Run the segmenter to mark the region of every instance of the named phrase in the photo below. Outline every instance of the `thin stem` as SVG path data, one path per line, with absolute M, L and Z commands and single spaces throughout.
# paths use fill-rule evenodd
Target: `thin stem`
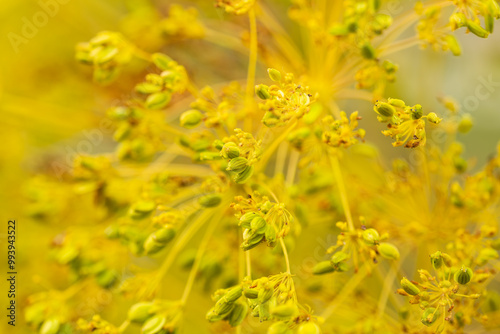
M 285 259 L 286 264 L 287 268 L 287 273 L 290 274 L 291 274 L 290 264 L 288 254 L 285 243 L 284 242 L 283 237 L 282 237 L 278 239 L 280 239 L 280 243 L 282 248 Z
M 198 247 L 198 251 L 196 255 L 194 263 L 189 275 L 188 280 L 181 299 L 181 304 L 184 306 L 191 291 L 202 259 L 210 239 L 217 226 L 220 219 L 213 219 L 206 232 L 203 238 Z
M 250 50 L 248 70 L 247 77 L 247 88 L 246 86 L 247 101 L 251 101 L 254 93 L 256 67 L 258 47 L 257 36 L 257 29 L 255 9 L 253 6 L 248 12 L 250 28 Z
M 347 193 L 344 182 L 337 155 L 330 155 L 330 159 L 333 170 L 334 176 L 335 177 L 341 198 L 342 205 L 350 231 L 355 231 L 354 226 L 347 197 Z
M 250 280 L 251 278 L 251 261 L 250 252 L 249 250 L 245 252 L 246 264 L 246 275 Z
M 391 263 L 391 267 L 389 268 L 389 272 L 385 278 L 383 282 L 383 288 L 381 292 L 377 309 L 377 319 L 381 319 L 384 314 L 389 294 L 393 285 L 394 280 L 396 277 L 397 270 L 392 266 L 396 266 Z
M 120 326 L 118 329 L 119 332 L 121 333 L 126 330 L 127 327 L 129 326 L 130 322 L 129 320 L 125 320 Z

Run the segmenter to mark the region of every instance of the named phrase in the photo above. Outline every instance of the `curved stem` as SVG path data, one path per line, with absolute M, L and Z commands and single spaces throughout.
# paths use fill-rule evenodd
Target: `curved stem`
M 347 194 L 338 159 L 338 158 L 335 154 L 334 156 L 330 155 L 330 159 L 333 170 L 334 176 L 336 180 L 340 195 L 341 199 L 342 205 L 350 231 L 354 231 L 354 226 L 352 217 L 348 201 Z
M 291 274 L 290 265 L 288 254 L 286 247 L 286 246 L 282 237 L 278 239 L 280 239 L 280 243 L 282 248 L 285 259 L 286 264 L 287 268 L 287 273 L 290 274 Z

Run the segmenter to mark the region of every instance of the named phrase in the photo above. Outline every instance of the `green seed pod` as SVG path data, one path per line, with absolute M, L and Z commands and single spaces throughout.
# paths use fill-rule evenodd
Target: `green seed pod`
M 270 99 L 271 97 L 270 93 L 269 92 L 269 87 L 265 85 L 261 84 L 255 86 L 255 92 L 258 97 L 263 100 Z
M 387 103 L 383 102 L 377 102 L 375 105 L 374 110 L 379 114 L 382 116 L 386 117 L 390 117 L 396 112 L 395 108 L 391 105 Z
M 434 269 L 438 270 L 439 269 L 442 267 L 443 261 L 442 255 L 440 251 L 438 251 L 430 255 L 431 261 L 431 263 Z
M 261 322 L 266 321 L 271 319 L 270 313 L 269 310 L 269 303 L 261 303 L 258 308 L 259 316 L 259 321 Z
M 244 183 L 253 175 L 254 168 L 253 164 L 252 166 L 247 166 L 243 171 L 239 173 L 234 177 L 234 181 L 239 184 L 243 184 Z
M 243 289 L 241 286 L 237 286 L 233 288 L 226 293 L 225 297 L 228 302 L 234 302 L 242 296 Z
M 241 245 L 242 249 L 245 251 L 249 250 L 257 246 L 261 243 L 264 238 L 264 235 L 262 234 L 254 234 L 252 238 L 248 240 L 245 240 Z
M 451 27 L 452 30 L 455 30 L 459 28 L 463 27 L 467 25 L 467 21 L 465 15 L 462 13 L 455 13 L 450 16 L 449 20 Z
M 171 98 L 171 94 L 164 92 L 157 92 L 159 93 L 154 93 L 148 96 L 145 103 L 146 108 L 149 109 L 154 110 L 161 109 L 167 105 L 170 102 Z
M 156 208 L 156 204 L 154 201 L 146 200 L 142 200 L 132 204 L 132 205 L 129 210 L 129 215 L 134 219 L 140 219 L 144 218 L 153 212 Z
M 60 326 L 60 322 L 58 319 L 54 318 L 50 318 L 50 319 L 45 320 L 40 328 L 39 333 L 42 334 L 56 334 L 59 330 Z
M 431 326 L 437 319 L 439 315 L 439 311 L 435 308 L 434 307 L 430 307 L 424 310 L 421 318 L 421 322 L 426 326 Z
M 393 106 L 395 107 L 404 108 L 406 106 L 404 101 L 399 99 L 388 98 L 388 103 Z
M 251 230 L 255 232 L 256 233 L 260 234 L 264 233 L 266 229 L 267 223 L 265 219 L 259 215 L 260 216 L 255 217 L 251 222 Z
M 412 119 L 416 119 L 415 120 L 419 119 L 423 116 L 422 107 L 421 105 L 417 104 L 418 105 L 414 105 L 411 109 L 412 113 L 411 112 Z
M 471 269 L 467 267 L 463 266 L 462 267 L 462 268 L 456 271 L 454 275 L 454 280 L 458 283 L 462 285 L 467 285 L 465 284 L 469 283 L 473 276 L 473 273 Z
M 329 33 L 334 36 L 346 36 L 349 32 L 348 27 L 342 24 L 335 24 L 329 29 Z
M 258 214 L 254 212 L 247 212 L 247 213 L 241 216 L 239 221 L 238 226 L 242 227 L 243 228 L 250 229 L 251 225 L 251 221 L 258 216 Z
M 268 246 L 273 247 L 275 244 L 277 239 L 275 227 L 271 224 L 267 224 L 265 231 L 265 236 Z
M 375 57 L 375 50 L 372 45 L 368 42 L 365 42 L 361 47 L 361 55 L 366 59 L 374 59 Z
M 203 118 L 203 115 L 197 110 L 192 109 L 182 113 L 180 117 L 180 125 L 185 128 L 190 129 L 195 127 L 200 124 Z
M 117 282 L 118 278 L 118 274 L 115 270 L 111 269 L 107 269 L 103 271 L 96 275 L 96 281 L 101 287 L 105 288 L 109 288 L 111 287 Z
M 437 116 L 438 115 L 433 112 L 432 112 L 427 115 L 427 117 L 428 121 L 435 124 L 439 124 L 440 123 L 442 119 Z
M 483 38 L 487 38 L 489 34 L 488 31 L 483 28 L 478 24 L 475 22 L 471 20 L 466 20 L 467 27 L 469 30 L 470 31 L 477 36 Z
M 298 313 L 298 309 L 296 304 L 291 302 L 285 304 L 276 306 L 277 307 L 272 308 L 271 313 L 272 316 L 282 319 L 286 319 L 291 317 L 297 314 Z
M 234 159 L 240 156 L 240 150 L 236 143 L 232 142 L 227 142 L 222 148 L 220 154 L 223 158 L 228 159 Z
M 232 310 L 234 307 L 234 303 L 230 302 L 229 302 L 224 298 L 220 298 L 215 305 L 213 310 L 214 314 L 219 315 L 227 314 L 232 311 Z
M 209 310 L 209 311 L 206 315 L 206 319 L 210 322 L 215 322 L 220 321 L 224 319 L 226 315 L 219 315 L 214 313 L 214 308 L 213 308 Z
M 461 54 L 461 49 L 460 45 L 454 35 L 447 35 L 444 40 L 449 49 L 455 57 L 456 56 L 460 56 Z
M 382 243 L 378 246 L 378 250 L 381 256 L 387 259 L 392 260 L 399 260 L 400 256 L 399 250 L 393 245 L 389 243 Z
M 460 121 L 457 128 L 458 132 L 463 133 L 463 134 L 468 133 L 473 126 L 473 121 L 470 115 L 467 114 L 463 116 Z
M 153 234 L 149 235 L 151 236 L 148 236 L 143 245 L 144 251 L 146 255 L 152 255 L 157 253 L 163 249 L 166 245 L 166 243 L 164 243 L 156 241 Z
M 128 320 L 132 322 L 142 323 L 152 316 L 153 315 L 151 312 L 153 309 L 153 303 L 149 302 L 142 302 L 132 305 L 128 312 Z
M 166 226 L 154 232 L 153 235 L 154 240 L 160 243 L 166 244 L 174 238 L 176 234 L 176 230 L 171 226 Z
M 236 327 L 240 325 L 246 317 L 247 315 L 248 310 L 248 306 L 246 304 L 240 303 L 236 303 L 234 308 L 231 312 L 228 319 L 229 323 L 232 327 Z
M 333 272 L 334 271 L 335 271 L 334 267 L 331 265 L 331 261 L 323 261 L 316 264 L 313 269 L 313 274 L 316 275 L 320 275 Z
M 141 333 L 144 334 L 153 334 L 160 333 L 160 332 L 163 328 L 166 322 L 166 317 L 163 315 L 156 315 L 145 322 L 141 329 Z
M 173 62 L 173 60 L 171 58 L 164 54 L 160 53 L 154 53 L 153 55 L 152 53 L 151 59 L 153 62 L 160 70 L 165 71 L 169 69 L 170 67 L 171 62 Z
M 413 296 L 418 295 L 420 292 L 419 288 L 409 280 L 405 277 L 401 280 L 401 285 L 404 291 Z
M 371 245 L 375 245 L 379 243 L 380 237 L 378 231 L 372 228 L 370 228 L 363 231 L 362 236 L 363 239 L 366 244 Z
M 128 122 L 124 122 L 126 123 L 123 123 L 117 128 L 113 134 L 113 139 L 118 142 L 120 142 L 127 138 L 131 132 L 131 127 L 129 123 Z
M 254 289 L 250 289 L 248 288 L 243 290 L 243 294 L 246 298 L 251 299 L 257 299 L 258 297 L 259 291 Z
M 348 259 L 349 255 L 346 253 L 342 251 L 337 251 L 339 252 L 334 253 L 331 259 L 332 264 L 337 264 L 344 261 Z
M 292 332 L 289 328 L 287 324 L 283 322 L 277 322 L 273 324 L 268 328 L 267 334 L 291 334 Z
M 297 332 L 297 334 L 320 334 L 322 333 L 321 330 L 317 324 L 312 322 L 307 322 L 299 325 Z
M 268 70 L 267 71 L 269 76 L 272 81 L 279 82 L 281 81 L 281 75 L 280 71 L 277 70 L 273 68 L 268 68 Z
M 202 207 L 209 208 L 218 206 L 221 202 L 222 201 L 222 197 L 218 194 L 211 194 L 200 197 L 198 200 L 198 202 Z
M 265 303 L 270 300 L 273 295 L 273 289 L 269 288 L 264 288 L 259 291 L 258 298 L 259 303 L 261 304 Z
M 227 171 L 232 171 L 238 173 L 242 172 L 246 169 L 248 165 L 248 161 L 246 158 L 242 157 L 238 157 L 233 159 L 228 163 Z

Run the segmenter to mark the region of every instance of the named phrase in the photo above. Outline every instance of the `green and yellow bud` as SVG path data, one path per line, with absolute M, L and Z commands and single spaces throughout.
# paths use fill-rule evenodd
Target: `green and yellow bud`
M 271 309 L 271 315 L 275 317 L 280 319 L 284 319 L 292 317 L 298 314 L 298 309 L 296 304 L 292 302 L 288 302 L 288 303 L 281 305 L 279 305 Z
M 395 107 L 404 108 L 406 106 L 404 101 L 400 99 L 388 98 L 388 103 L 393 106 Z
M 489 34 L 489 32 L 483 28 L 477 23 L 472 20 L 466 20 L 466 24 L 468 29 L 474 34 L 479 37 L 483 38 L 487 38 Z
M 379 243 L 380 237 L 378 231 L 372 228 L 370 228 L 363 231 L 362 236 L 364 242 L 369 245 L 375 245 Z
M 244 183 L 253 175 L 254 168 L 253 164 L 252 166 L 248 166 L 241 172 L 236 175 L 233 180 L 237 183 L 239 184 L 243 184 Z
M 320 275 L 333 272 L 335 271 L 334 267 L 332 265 L 331 261 L 323 261 L 316 264 L 313 269 L 313 274 L 316 275 Z
M 467 285 L 465 284 L 469 283 L 473 276 L 473 273 L 471 269 L 467 267 L 463 266 L 462 265 L 461 269 L 457 270 L 454 275 L 454 280 L 458 283 L 462 285 Z
M 281 80 L 281 75 L 280 71 L 277 70 L 273 68 L 268 68 L 267 72 L 271 80 L 275 82 L 280 82 Z
M 308 322 L 300 324 L 297 330 L 297 334 L 321 334 L 322 332 L 318 325 L 316 323 L 312 322 Z
M 251 230 L 255 232 L 256 233 L 261 234 L 265 232 L 267 224 L 266 220 L 261 216 L 259 214 L 258 216 L 254 218 L 251 222 Z
M 401 280 L 401 285 L 405 292 L 406 292 L 409 294 L 414 296 L 419 294 L 420 292 L 419 288 L 409 280 L 405 277 Z
M 146 100 L 145 105 L 147 109 L 155 110 L 164 108 L 170 101 L 171 99 L 171 94 L 164 92 L 157 92 L 159 93 L 154 93 L 148 96 Z
M 394 107 L 390 104 L 385 102 L 377 102 L 374 107 L 375 112 L 376 112 L 382 116 L 387 117 L 391 117 L 396 111 Z
M 383 257 L 390 260 L 399 260 L 400 256 L 399 249 L 398 251 L 397 247 L 389 243 L 380 243 L 378 247 L 378 251 L 382 257 Z
M 180 117 L 180 125 L 185 128 L 190 129 L 195 127 L 200 124 L 203 118 L 203 115 L 197 110 L 192 109 L 187 111 L 183 112 Z
M 162 330 L 166 322 L 166 317 L 163 315 L 156 315 L 145 322 L 141 329 L 141 333 L 144 334 L 153 334 L 160 333 Z
M 242 296 L 243 289 L 241 286 L 237 286 L 233 288 L 226 293 L 225 297 L 228 302 L 234 302 Z
M 222 148 L 220 154 L 223 158 L 228 159 L 234 159 L 240 156 L 240 150 L 237 144 L 233 142 L 227 142 Z
M 239 173 L 244 171 L 248 165 L 248 161 L 246 158 L 242 157 L 238 157 L 233 159 L 228 163 L 227 171 L 232 171 L 238 173 Z
M 270 99 L 271 97 L 270 93 L 269 92 L 269 87 L 266 85 L 261 84 L 255 86 L 255 92 L 258 97 L 263 100 Z
M 54 318 L 50 318 L 50 319 L 45 320 L 40 328 L 39 333 L 42 334 L 56 334 L 59 330 L 60 326 L 60 322 L 58 319 Z
M 439 313 L 438 309 L 437 309 L 433 307 L 429 307 L 424 311 L 421 318 L 421 322 L 426 326 L 430 326 L 438 319 Z
M 132 322 L 142 323 L 144 322 L 153 315 L 151 311 L 153 310 L 153 303 L 149 302 L 142 302 L 132 305 L 128 312 L 128 320 Z
M 439 124 L 440 123 L 442 119 L 438 117 L 436 113 L 432 112 L 427 115 L 427 117 L 428 121 L 435 124 Z
M 218 206 L 221 202 L 222 201 L 222 197 L 218 194 L 210 194 L 202 196 L 198 200 L 198 202 L 202 207 L 209 208 Z
M 246 304 L 240 303 L 236 303 L 234 307 L 229 316 L 228 320 L 229 324 L 233 327 L 236 327 L 240 325 L 246 317 L 248 311 L 248 307 Z

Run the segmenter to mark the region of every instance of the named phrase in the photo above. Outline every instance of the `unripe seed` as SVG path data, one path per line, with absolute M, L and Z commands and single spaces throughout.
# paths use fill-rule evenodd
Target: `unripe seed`
M 60 322 L 59 320 L 54 318 L 50 318 L 43 322 L 43 323 L 39 331 L 40 334 L 56 334 L 59 330 L 60 326 Z
M 362 237 L 365 243 L 369 245 L 375 245 L 379 243 L 380 237 L 378 231 L 372 228 L 370 228 L 362 232 Z
M 273 68 L 269 68 L 267 71 L 269 76 L 272 81 L 279 82 L 281 81 L 281 75 L 280 71 L 277 70 Z
M 228 319 L 229 323 L 232 327 L 236 327 L 240 325 L 246 317 L 248 310 L 248 306 L 245 304 L 241 303 L 237 303 L 234 308 L 231 312 Z
M 293 316 L 298 313 L 298 309 L 295 303 L 287 303 L 285 304 L 276 306 L 276 307 L 271 310 L 271 315 L 272 315 L 278 318 L 288 318 Z
M 265 232 L 267 224 L 266 220 L 262 217 L 260 216 L 256 216 L 251 222 L 251 230 L 257 233 L 261 234 Z
M 187 129 L 193 128 L 200 124 L 201 120 L 202 120 L 203 116 L 198 110 L 189 110 L 181 114 L 180 119 L 180 125 L 185 128 L 189 128 Z
M 313 269 L 313 274 L 316 275 L 320 275 L 333 272 L 335 270 L 333 266 L 331 265 L 331 261 L 323 261 L 316 264 Z
M 232 171 L 238 173 L 243 172 L 248 166 L 248 161 L 246 158 L 242 157 L 238 157 L 233 159 L 228 163 L 227 171 Z
M 247 166 L 243 171 L 239 173 L 234 177 L 234 181 L 239 184 L 243 184 L 244 183 L 253 175 L 254 168 L 253 164 L 252 166 Z
M 425 310 L 422 315 L 421 320 L 422 323 L 427 326 L 431 326 L 437 319 L 439 315 L 439 311 L 434 308 L 435 307 L 430 307 L 426 309 Z
M 399 260 L 400 256 L 399 250 L 393 245 L 389 243 L 382 243 L 378 246 L 378 250 L 381 256 L 387 259 L 392 260 Z
M 374 110 L 379 114 L 385 117 L 391 117 L 396 111 L 394 107 L 388 103 L 382 102 L 377 102 L 375 105 Z
M 142 323 L 152 316 L 153 314 L 151 313 L 152 307 L 153 309 L 153 304 L 149 302 L 141 302 L 136 304 L 135 304 L 129 309 L 128 314 L 128 320 L 132 322 L 135 322 Z
M 265 85 L 261 84 L 256 86 L 255 87 L 255 92 L 258 97 L 264 100 L 272 98 L 269 92 L 269 87 Z
M 145 322 L 141 329 L 141 333 L 144 334 L 154 334 L 159 333 L 162 329 L 166 322 L 166 317 L 162 315 L 156 315 Z
M 224 157 L 226 159 L 233 159 L 239 157 L 240 153 L 240 151 L 236 143 L 232 142 L 225 143 L 220 153 L 222 157 Z
M 317 324 L 312 322 L 306 322 L 308 323 L 303 323 L 298 327 L 297 334 L 321 334 L 321 330 Z
M 222 200 L 221 196 L 218 194 L 210 194 L 201 197 L 198 199 L 198 203 L 203 207 L 207 208 L 214 207 L 218 206 L 221 202 Z
M 406 292 L 411 295 L 418 295 L 420 292 L 419 288 L 405 277 L 401 281 L 401 285 L 405 292 Z
M 456 271 L 454 275 L 454 280 L 458 283 L 462 285 L 467 285 L 465 284 L 469 283 L 473 276 L 473 273 L 471 269 L 467 267 L 463 266 L 462 267 L 462 268 Z

